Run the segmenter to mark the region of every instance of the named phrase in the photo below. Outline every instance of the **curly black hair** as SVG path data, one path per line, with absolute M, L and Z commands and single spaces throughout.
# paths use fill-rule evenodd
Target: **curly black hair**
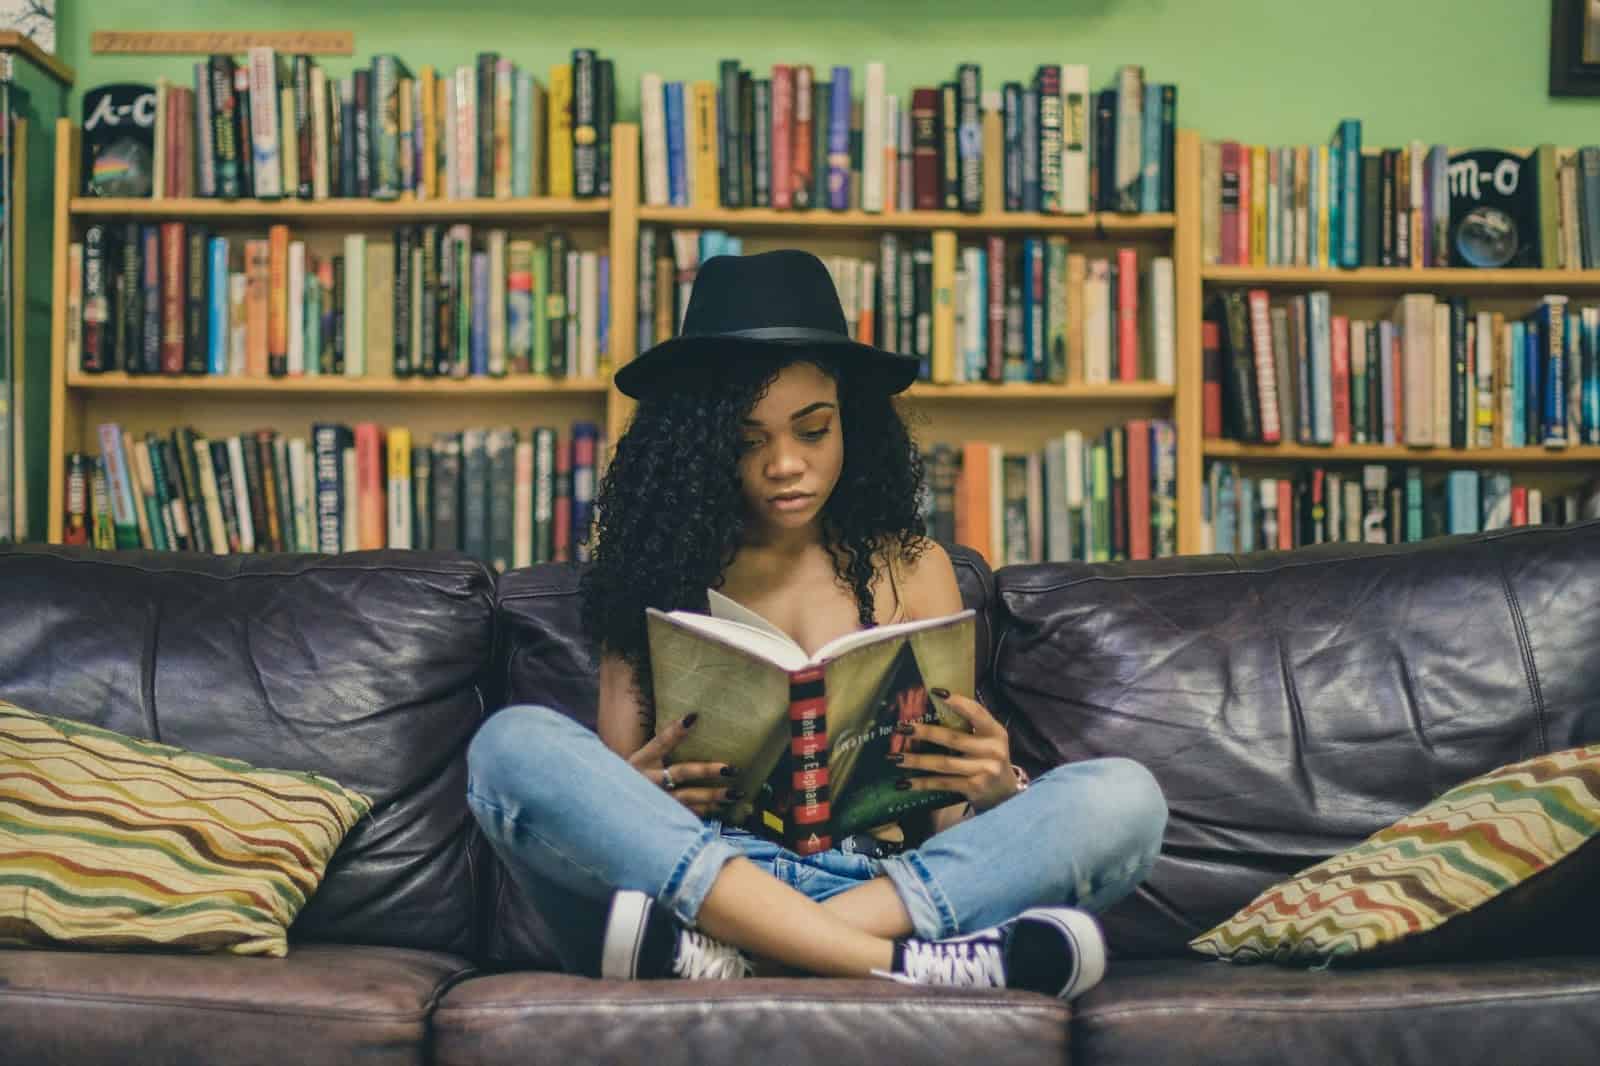
M 583 633 L 595 652 L 615 653 L 631 666 L 647 728 L 653 725 L 652 683 L 645 626 L 645 609 L 709 611 L 707 588 L 719 588 L 742 542 L 747 517 L 739 476 L 740 421 L 756 406 L 784 365 L 801 360 L 812 362 L 838 383 L 844 455 L 839 481 L 820 512 L 823 541 L 841 581 L 853 589 L 862 627 L 875 624 L 871 585 L 877 561 L 895 558 L 910 564 L 927 548 L 919 505 L 925 476 L 921 455 L 894 397 L 863 385 L 847 368 L 819 352 L 736 361 L 696 377 L 693 386 L 640 401 L 597 489 L 590 563 L 580 577 Z

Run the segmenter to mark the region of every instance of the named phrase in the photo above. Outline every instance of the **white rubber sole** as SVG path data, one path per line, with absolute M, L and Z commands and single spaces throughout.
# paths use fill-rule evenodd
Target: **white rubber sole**
M 601 977 L 609 979 L 631 980 L 636 978 L 652 900 L 648 894 L 634 890 L 619 890 L 614 893 L 607 921 L 601 956 Z
M 1020 917 L 1049 923 L 1057 928 L 1072 946 L 1075 960 L 1074 970 L 1058 995 L 1061 999 L 1070 1000 L 1095 987 L 1102 981 L 1106 971 L 1107 951 L 1103 933 L 1098 923 L 1089 913 L 1075 908 L 1049 907 L 1029 909 Z

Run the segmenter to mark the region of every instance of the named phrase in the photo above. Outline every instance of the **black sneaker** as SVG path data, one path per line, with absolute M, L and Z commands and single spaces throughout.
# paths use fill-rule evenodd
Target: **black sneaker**
M 649 894 L 634 890 L 618 890 L 613 895 L 601 953 L 601 977 L 613 979 L 655 979 L 673 977 L 689 979 L 733 979 L 753 976 L 753 964 L 740 950 L 682 925 L 668 913 L 657 908 Z
M 1099 984 L 1106 969 L 1106 946 L 1098 922 L 1085 911 L 1064 907 L 1032 908 L 1011 922 L 958 937 L 939 940 L 897 939 L 892 972 L 874 971 L 879 975 L 910 984 L 1024 989 L 1071 1000 Z

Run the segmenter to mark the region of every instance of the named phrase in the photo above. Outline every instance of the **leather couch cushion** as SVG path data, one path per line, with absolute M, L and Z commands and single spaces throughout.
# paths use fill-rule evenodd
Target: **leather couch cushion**
M 1058 1000 L 1029 992 L 947 990 L 910 987 L 886 980 L 764 979 L 714 983 L 678 980 L 615 982 L 552 974 L 519 973 L 473 978 L 454 987 L 441 1003 L 434 1019 L 434 1060 L 442 1066 L 508 1063 L 646 1062 L 654 1066 L 760 1063 L 765 1066 L 799 1063 L 872 1066 L 894 1062 L 982 1063 L 986 1066 L 1068 1061 L 1068 1006 Z
M 1270 885 L 1349 847 L 1465 780 L 1506 763 L 1600 739 L 1600 524 L 1530 528 L 1400 545 L 1336 545 L 1239 557 L 1194 557 L 1121 565 L 1047 564 L 1004 568 L 996 577 L 1002 615 L 994 684 L 1011 721 L 1015 756 L 1030 771 L 1077 759 L 1114 755 L 1132 757 L 1154 772 L 1171 810 L 1163 853 L 1146 884 L 1103 917 L 1113 949 L 1119 956 L 1185 955 L 1187 940 L 1224 920 Z
M 1600 1043 L 1600 956 L 1539 958 L 1513 962 L 1435 964 L 1349 972 L 1238 965 L 1200 960 L 1136 960 L 1112 964 L 1105 982 L 1073 1003 L 1072 1061 L 1097 1066 L 1130 1066 L 1179 1061 L 1235 1066 L 1280 1066 L 1284 1063 L 1450 1063 L 1454 1066 L 1498 1066 L 1510 1062 L 1558 1066 L 1587 1066 Z
M 321 884 L 291 928 L 290 939 L 390 944 L 471 954 L 474 947 L 475 875 L 483 846 L 465 802 L 465 748 L 484 713 L 481 691 L 493 653 L 493 581 L 485 566 L 464 556 L 365 551 L 336 557 L 276 555 L 228 557 L 52 548 L 0 552 L 0 694 L 36 712 L 84 721 L 125 734 L 272 768 L 315 771 L 374 799 L 375 808 L 347 835 Z
M 146 954 L 116 955 L 63 951 L 0 951 L 0 1027 L 5 1061 L 13 1063 L 139 1063 L 143 1066 L 250 1063 L 338 1064 L 418 1064 L 425 1063 L 429 1013 L 446 986 L 469 969 L 466 962 L 450 955 L 400 948 L 321 944 L 296 946 L 282 959 Z
M 494 684 L 495 707 L 529 703 L 558 709 L 593 730 L 597 723 L 597 661 L 581 634 L 579 588 L 580 564 L 552 563 L 511 571 L 502 577 L 497 588 L 497 623 L 503 644 L 503 673 Z M 558 968 L 557 956 L 541 918 L 527 904 L 503 867 L 497 861 L 486 889 L 489 920 L 485 958 L 488 964 Z M 965 605 L 978 611 L 975 651 L 979 698 L 993 705 L 986 681 L 993 640 L 994 576 L 980 554 L 962 546 L 947 545 Z

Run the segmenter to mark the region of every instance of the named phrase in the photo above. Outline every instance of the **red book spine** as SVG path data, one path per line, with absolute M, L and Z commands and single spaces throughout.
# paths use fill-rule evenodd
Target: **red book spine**
M 1128 499 L 1129 553 L 1131 560 L 1146 560 L 1151 558 L 1151 497 L 1150 422 L 1141 419 L 1129 421 L 1126 425 L 1126 441 L 1127 457 L 1126 478 Z
M 1269 298 L 1266 290 L 1256 289 L 1247 293 L 1251 325 L 1250 329 L 1257 380 L 1256 390 L 1259 404 L 1262 442 L 1277 443 L 1281 440 L 1281 430 L 1275 361 L 1272 349 Z
M 938 132 L 939 92 L 932 88 L 918 88 L 913 91 L 912 100 L 913 160 L 913 208 L 917 210 L 939 210 L 942 190 L 939 168 L 939 141 Z
M 791 173 L 790 190 L 793 207 L 806 208 L 811 206 L 810 197 L 813 175 L 812 147 L 813 143 L 813 103 L 814 99 L 813 70 L 809 64 L 802 64 L 793 68 L 794 91 L 793 98 L 793 132 L 791 152 Z
M 1292 550 L 1295 546 L 1295 537 L 1296 533 L 1293 512 L 1293 485 L 1288 478 L 1280 478 L 1277 483 L 1279 548 L 1283 550 Z
M 791 180 L 793 173 L 791 157 L 792 153 L 794 98 L 794 80 L 792 66 L 785 64 L 774 64 L 771 75 L 772 106 L 770 195 L 774 209 L 790 209 L 793 205 Z
M 1220 329 L 1217 322 L 1208 320 L 1202 323 L 1202 337 L 1204 377 L 1203 388 L 1203 434 L 1206 439 L 1220 439 L 1223 435 L 1223 393 L 1221 377 Z
M 556 490 L 553 497 L 553 535 L 552 539 L 553 561 L 560 562 L 571 561 L 572 485 L 572 443 L 571 438 L 557 441 L 555 449 L 555 482 Z
M 1510 524 L 1514 527 L 1526 526 L 1528 522 L 1528 495 L 1526 486 L 1514 486 L 1511 491 L 1511 515 Z
M 1138 284 L 1139 280 L 1137 250 L 1130 247 L 1118 248 L 1118 292 L 1117 296 L 1119 365 L 1118 379 L 1125 381 L 1140 380 L 1140 350 Z
M 162 259 L 161 282 L 161 370 L 167 374 L 180 374 L 184 372 L 187 270 L 185 265 L 186 241 L 183 222 L 162 222 L 160 230 L 160 240 Z
M 823 667 L 813 667 L 791 673 L 789 715 L 791 728 L 792 804 L 786 826 L 786 845 L 797 854 L 806 855 L 828 850 L 832 846 L 830 789 L 828 777 L 828 742 L 826 724 L 826 703 Z
M 383 430 L 376 422 L 362 422 L 354 426 L 357 472 L 357 514 L 359 547 L 364 550 L 379 549 L 387 546 L 387 498 L 384 458 L 385 440 Z
M 1349 391 L 1350 371 L 1348 320 L 1346 316 L 1336 315 L 1331 317 L 1331 386 L 1333 397 L 1333 445 L 1350 444 L 1351 436 L 1350 399 Z

